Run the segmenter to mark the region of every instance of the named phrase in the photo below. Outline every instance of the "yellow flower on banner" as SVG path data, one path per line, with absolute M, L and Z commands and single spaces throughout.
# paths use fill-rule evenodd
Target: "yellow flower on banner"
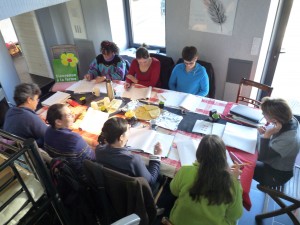
M 77 65 L 78 61 L 77 57 L 74 57 L 76 56 L 72 53 L 63 53 L 63 55 L 62 53 L 60 57 L 61 59 L 61 63 L 66 66 L 68 66 L 70 64 L 71 67 L 75 67 Z

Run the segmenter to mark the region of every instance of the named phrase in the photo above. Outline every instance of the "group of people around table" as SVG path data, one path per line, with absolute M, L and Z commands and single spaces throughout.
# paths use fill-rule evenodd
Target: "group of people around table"
M 98 162 L 110 168 L 134 177 L 145 177 L 153 191 L 156 187 L 159 176 L 162 147 L 158 142 L 154 148 L 154 154 L 149 156 L 149 166 L 145 165 L 140 155 L 132 153 L 126 147 L 130 130 L 127 120 L 122 118 L 114 117 L 107 120 L 98 139 L 99 144 L 94 151 L 79 134 L 72 132 L 71 127 L 74 121 L 74 117 L 69 108 L 63 104 L 55 104 L 49 107 L 46 118 L 48 125 L 41 120 L 35 112 L 41 92 L 36 84 L 22 83 L 15 88 L 14 97 L 17 106 L 9 109 L 6 114 L 3 129 L 8 132 L 24 138 L 34 138 L 40 147 L 46 151 L 51 157 L 62 157 L 69 161 L 71 166 L 81 178 L 85 178 L 82 166 L 83 160 L 87 159 Z M 238 178 L 242 171 L 236 163 L 229 169 L 226 158 L 226 146 L 220 137 L 213 135 L 206 135 L 202 139 L 197 149 L 196 156 L 197 161 L 192 166 L 182 166 L 173 179 L 170 184 L 171 193 L 177 198 L 169 216 L 173 225 L 191 224 L 235 224 L 242 215 L 243 210 L 242 199 L 242 188 Z M 293 175 L 293 166 L 300 147 L 299 129 L 299 123 L 293 116 L 290 108 L 285 100 L 281 99 L 264 98 L 261 105 L 261 109 L 269 125 L 258 128 L 259 140 L 258 150 L 259 154 L 253 178 L 262 184 L 271 186 L 286 183 Z M 138 73 L 142 76 L 149 71 L 145 68 L 153 66 L 152 70 L 156 70 L 160 63 L 153 58 L 148 58 L 146 49 L 140 48 L 137 53 L 140 57 L 133 62 L 126 79 L 128 84 L 133 83 L 151 82 L 150 74 L 147 81 L 134 73 Z M 185 76 L 194 76 L 192 70 L 201 72 L 201 68 L 197 64 L 189 71 L 183 69 L 193 67 L 191 63 L 195 63 L 196 57 L 184 59 L 185 64 L 178 64 L 174 69 L 172 76 L 179 71 L 185 71 Z M 117 56 L 114 52 L 105 50 L 101 60 L 107 61 Z M 115 70 L 117 77 L 122 77 L 125 70 Z M 186 51 L 196 53 L 195 49 L 187 47 Z M 100 71 L 96 60 L 93 68 Z M 89 72 L 90 78 L 95 75 L 90 68 Z M 180 72 L 171 79 L 177 80 Z M 106 71 L 103 67 L 101 71 Z M 111 45 L 102 45 L 106 47 Z
M 100 49 L 101 53 L 94 59 L 90 65 L 88 73 L 84 77 L 85 79 L 90 80 L 94 79 L 98 83 L 105 81 L 106 79 L 115 80 L 126 80 L 124 85 L 127 90 L 133 83 L 145 86 L 159 87 L 160 73 L 160 61 L 154 57 L 151 57 L 145 45 L 139 47 L 136 51 L 136 58 L 133 59 L 128 70 L 126 68 L 126 62 L 119 55 L 119 49 L 114 42 L 106 41 L 102 41 Z M 182 53 L 183 62 L 176 65 L 173 69 L 169 82 L 169 89 L 201 96 L 207 96 L 209 92 L 209 81 L 206 69 L 197 62 L 198 58 L 198 52 L 196 47 L 192 46 L 187 46 L 183 48 Z

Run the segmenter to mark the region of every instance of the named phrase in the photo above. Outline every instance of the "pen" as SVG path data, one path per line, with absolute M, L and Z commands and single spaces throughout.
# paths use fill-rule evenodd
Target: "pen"
M 234 165 L 243 166 L 247 166 L 247 165 L 251 166 L 253 164 L 249 163 L 239 163 L 241 164 L 236 164 Z

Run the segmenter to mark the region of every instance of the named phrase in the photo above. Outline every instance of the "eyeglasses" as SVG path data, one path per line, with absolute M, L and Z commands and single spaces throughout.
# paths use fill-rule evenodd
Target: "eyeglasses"
M 196 60 L 192 61 L 188 62 L 189 61 L 184 61 L 184 64 L 187 65 L 191 65 L 195 64 Z
M 74 114 L 73 113 L 70 113 L 63 115 L 67 118 L 73 118 L 74 116 Z

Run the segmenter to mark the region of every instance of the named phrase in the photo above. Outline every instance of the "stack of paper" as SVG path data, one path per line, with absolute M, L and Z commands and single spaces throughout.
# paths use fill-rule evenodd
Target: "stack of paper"
M 109 114 L 98 110 L 96 110 L 90 107 L 88 110 L 79 126 L 81 129 L 93 134 L 99 135 L 101 132 L 103 126 L 109 116 Z
M 50 97 L 45 100 L 41 103 L 44 106 L 50 106 L 57 103 L 64 103 L 71 97 L 70 94 L 63 92 L 58 91 Z
M 166 134 L 160 133 L 156 131 L 143 128 L 131 128 L 127 144 L 127 146 L 133 149 L 141 150 L 147 153 L 154 154 L 154 147 L 157 142 L 160 142 L 163 151 L 161 156 L 163 157 L 167 157 L 170 149 L 173 142 L 174 136 Z
M 226 126 L 224 131 L 223 138 L 222 138 L 226 145 L 229 146 L 242 150 L 249 153 L 254 154 L 255 152 L 257 140 L 257 129 L 231 123 L 227 122 Z

